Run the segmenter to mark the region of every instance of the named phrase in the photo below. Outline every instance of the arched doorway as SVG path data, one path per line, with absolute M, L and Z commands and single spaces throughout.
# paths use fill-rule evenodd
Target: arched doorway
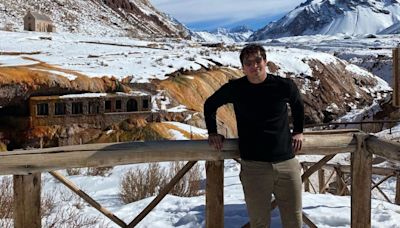
M 134 111 L 138 111 L 138 107 L 137 102 L 135 99 L 130 99 L 129 101 L 128 99 L 127 106 L 127 111 L 130 112 Z

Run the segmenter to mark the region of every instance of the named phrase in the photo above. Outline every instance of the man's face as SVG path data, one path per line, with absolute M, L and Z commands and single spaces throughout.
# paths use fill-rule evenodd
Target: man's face
M 250 82 L 254 83 L 258 83 L 263 82 L 266 76 L 266 62 L 260 54 L 261 53 L 257 53 L 252 55 L 251 55 L 243 59 L 243 71 L 248 78 Z

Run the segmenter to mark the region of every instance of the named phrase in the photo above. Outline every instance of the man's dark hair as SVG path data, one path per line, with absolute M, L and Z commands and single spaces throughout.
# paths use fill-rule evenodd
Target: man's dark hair
M 243 65 L 243 61 L 250 56 L 260 53 L 261 57 L 265 60 L 266 60 L 266 52 L 262 45 L 256 44 L 250 44 L 248 45 L 247 45 L 241 50 L 240 57 L 241 64 Z

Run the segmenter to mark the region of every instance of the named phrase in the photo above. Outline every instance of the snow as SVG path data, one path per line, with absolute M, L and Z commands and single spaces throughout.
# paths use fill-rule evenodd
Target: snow
M 37 64 L 37 62 L 35 61 L 27 60 L 17 56 L 0 56 L 0 67 L 16 66 L 29 65 Z
M 69 80 L 71 81 L 76 79 L 77 77 L 76 75 L 70 74 L 60 71 L 53 70 L 49 70 L 39 69 L 31 68 L 32 70 L 37 71 L 42 71 L 57 75 L 59 75 L 65 77 Z M 20 64 L 23 65 L 25 64 Z
M 89 98 L 102 97 L 107 96 L 107 93 L 85 93 L 81 94 L 69 94 L 60 96 L 59 98 L 63 99 L 74 98 Z
M 128 223 L 146 207 L 155 197 L 150 197 L 126 205 L 122 203 L 118 196 L 120 181 L 125 172 L 131 169 L 138 168 L 144 168 L 145 164 L 137 164 L 135 165 L 130 165 L 114 167 L 109 176 L 103 177 L 97 176 L 91 177 L 82 175 L 68 176 L 68 178 L 96 200 L 103 206 L 110 210 L 127 223 Z M 180 197 L 171 195 L 167 195 L 137 227 L 150 227 L 154 228 L 179 227 L 183 227 L 188 228 L 205 226 L 205 195 L 193 197 Z M 314 194 L 303 192 L 303 212 L 319 227 L 350 227 L 350 196 L 336 196 L 329 194 Z M 226 160 L 224 167 L 224 219 L 225 227 L 235 228 L 244 225 L 248 220 L 242 187 L 239 178 L 240 166 L 235 160 Z M 373 199 L 371 208 L 372 212 L 372 227 L 400 227 L 397 223 L 400 219 L 400 206 L 388 203 L 378 199 Z M 48 174 L 44 174 L 44 192 L 50 192 L 56 188 L 62 191 L 70 191 L 62 187 L 60 183 L 54 179 Z M 272 210 L 271 228 L 276 228 L 281 227 L 279 209 Z M 85 216 L 98 216 L 100 213 L 86 204 L 83 209 Z M 168 167 L 170 163 L 160 163 L 164 167 Z M 110 222 L 108 227 L 119 227 Z M 205 171 L 203 167 L 202 176 L 205 178 Z M 205 162 L 200 162 L 200 166 L 204 167 Z M 63 205 L 64 210 L 71 206 Z M 106 222 L 105 217 L 101 217 Z M 393 178 L 389 179 L 393 182 Z M 391 189 L 392 193 L 395 189 Z
M 202 136 L 205 138 L 209 137 L 208 136 L 208 131 L 204 129 L 200 128 L 185 124 L 178 122 L 165 122 L 171 124 L 187 132 Z M 181 138 L 175 138 L 176 140 L 183 139 L 187 139 L 183 137 Z
M 340 34 L 353 35 L 376 34 L 394 25 L 400 21 L 400 5 L 398 1 L 380 1 L 376 0 L 370 1 L 328 1 L 314 0 L 305 2 L 298 6 L 276 22 L 270 23 L 250 37 L 251 40 L 257 40 L 274 37 L 279 37 L 303 35 L 314 35 L 318 34 L 331 35 L 336 35 Z M 396 29 L 387 29 L 388 33 Z
M 187 111 L 187 107 L 183 105 L 178 105 L 178 106 L 171 108 L 167 109 L 168 112 L 180 112 Z

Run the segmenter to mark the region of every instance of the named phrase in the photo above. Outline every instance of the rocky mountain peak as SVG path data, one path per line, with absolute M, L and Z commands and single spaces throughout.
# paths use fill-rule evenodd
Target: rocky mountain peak
M 377 33 L 400 21 L 400 2 L 397 0 L 309 0 L 301 4 L 278 21 L 269 24 L 252 35 L 249 39 L 251 41 L 289 36 L 310 35 L 321 34 L 332 35 L 340 33 L 351 35 L 356 35 L 372 33 Z

